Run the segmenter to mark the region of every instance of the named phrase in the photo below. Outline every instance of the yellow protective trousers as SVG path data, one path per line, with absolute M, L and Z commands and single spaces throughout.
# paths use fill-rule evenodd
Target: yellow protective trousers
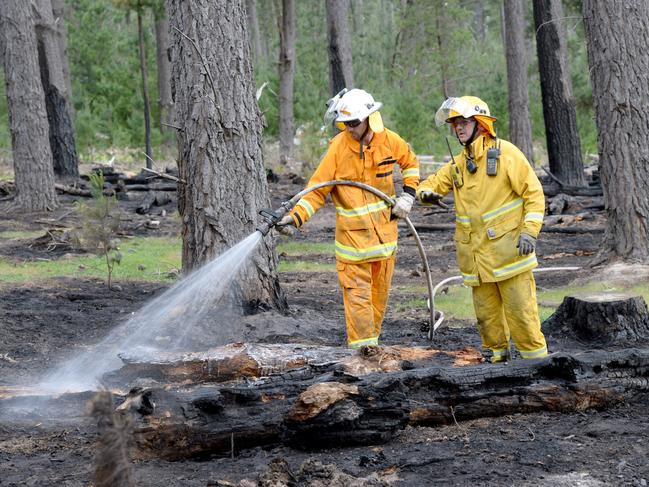
M 354 264 L 337 261 L 337 268 L 340 285 L 342 289 L 345 313 L 348 347 L 353 348 L 358 348 L 364 345 L 377 345 L 387 302 L 395 264 L 395 254 L 385 259 L 371 262 L 355 263 Z
M 537 306 L 535 281 L 531 270 L 517 275 L 509 279 L 497 282 L 483 282 L 478 286 L 472 287 L 473 293 L 473 301 L 483 348 L 488 349 L 493 353 L 492 362 L 506 361 L 509 350 L 509 343 L 510 335 L 522 358 L 535 358 L 547 356 L 547 348 L 545 339 L 541 329 Z

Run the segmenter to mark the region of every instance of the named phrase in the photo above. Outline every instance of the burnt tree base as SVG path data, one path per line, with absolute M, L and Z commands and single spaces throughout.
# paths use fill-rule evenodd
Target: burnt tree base
M 226 382 L 214 382 L 215 376 L 207 379 L 202 368 L 195 363 L 191 367 L 202 375 L 199 381 L 212 381 L 190 385 L 190 375 L 182 374 L 183 384 L 133 389 L 119 408 L 132 412 L 135 424 L 136 456 L 140 458 L 160 457 L 171 460 L 220 454 L 227 455 L 246 448 L 282 443 L 303 449 L 313 449 L 385 442 L 407 426 L 434 426 L 483 417 L 545 411 L 572 412 L 606 408 L 625 401 L 640 391 L 649 390 L 649 350 L 598 351 L 575 353 L 557 353 L 543 359 L 519 360 L 505 364 L 486 364 L 469 361 L 431 365 L 431 356 L 399 359 L 393 347 L 383 347 L 372 356 L 350 355 L 348 351 L 327 362 L 319 358 L 317 364 L 305 363 L 270 376 L 253 379 L 246 372 L 241 379 L 231 380 L 237 374 L 228 373 L 221 376 Z M 179 377 L 180 364 L 176 363 L 158 378 Z M 350 359 L 362 366 L 355 369 L 349 367 Z M 389 369 L 381 366 L 384 361 L 393 363 Z M 239 357 L 235 360 L 241 364 L 248 363 Z M 137 368 L 140 373 L 146 368 L 140 364 Z M 132 374 L 135 365 L 131 363 L 128 367 Z
M 597 345 L 629 344 L 640 345 L 649 345 L 649 312 L 644 299 L 640 296 L 604 293 L 578 297 L 572 296 L 566 296 L 554 314 L 545 321 L 543 326 L 551 333 L 561 333 L 568 337 Z

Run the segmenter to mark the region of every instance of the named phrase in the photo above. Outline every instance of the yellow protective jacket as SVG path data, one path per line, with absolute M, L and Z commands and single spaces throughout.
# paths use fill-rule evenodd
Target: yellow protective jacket
M 537 237 L 542 225 L 545 207 L 542 187 L 533 169 L 521 151 L 512 143 L 483 134 L 479 137 L 455 159 L 455 164 L 451 161 L 421 183 L 417 191 L 431 190 L 442 195 L 454 192 L 456 219 L 455 239 L 458 264 L 466 285 L 476 286 L 483 282 L 495 282 L 504 280 L 538 266 L 535 253 L 518 257 L 517 243 L 521 232 Z M 486 174 L 487 150 L 497 146 L 500 150 L 495 177 Z M 468 154 L 473 154 L 473 158 L 478 170 L 472 175 L 467 169 Z
M 348 263 L 368 262 L 384 259 L 392 255 L 397 247 L 397 221 L 391 218 L 391 209 L 385 201 L 371 193 L 360 188 L 339 185 L 332 187 L 324 187 L 309 193 L 299 200 L 291 214 L 297 227 L 301 226 L 324 205 L 326 198 L 330 192 L 336 211 L 335 251 L 337 260 Z M 404 140 L 395 132 L 385 129 L 379 133 L 375 133 L 369 145 L 363 148 L 364 160 L 359 157 L 360 144 L 346 131 L 338 134 L 330 142 L 329 148 L 306 187 L 330 180 L 351 180 L 371 185 L 391 197 L 395 196 L 393 177 L 395 163 L 400 166 L 404 184 L 403 191 L 414 196 L 419 182 L 419 162 Z

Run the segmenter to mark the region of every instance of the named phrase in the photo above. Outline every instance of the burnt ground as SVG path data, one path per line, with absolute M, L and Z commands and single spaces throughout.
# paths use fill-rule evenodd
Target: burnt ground
M 479 419 L 436 428 L 406 428 L 387 444 L 304 451 L 279 445 L 234 452 L 233 456 L 174 462 L 151 460 L 134 462 L 133 471 L 137 485 L 194 486 L 219 485 L 555 485 L 563 486 L 646 485 L 648 480 L 649 396 L 641 394 L 629 403 L 603 411 L 590 410 L 571 414 L 550 412 Z M 72 352 L 94 344 L 132 312 L 168 287 L 163 284 L 121 282 L 118 290 L 107 291 L 104 282 L 92 279 L 63 279 L 28 285 L 0 285 L 0 388 L 30 382 Z M 16 422 L 0 419 L 0 486 L 27 485 L 90 486 L 97 429 L 91 417 L 75 421 Z M 302 342 L 344 347 L 345 340 L 342 301 L 335 272 L 289 272 L 281 274 L 281 284 L 292 308 L 288 318 L 269 311 L 250 317 L 241 340 L 279 343 Z M 430 346 L 426 336 L 427 310 L 401 306 L 415 298 L 424 298 L 412 286 L 425 286 L 416 245 L 404 226 L 401 232 L 400 246 L 388 313 L 383 327 L 382 344 Z M 600 233 L 567 234 L 543 232 L 539 240 L 540 265 L 555 266 L 571 265 L 584 266 L 599 246 Z M 43 229 L 75 225 L 74 197 L 61 195 L 62 206 L 53 213 L 21 216 L 10 212 L 7 202 L 0 202 L 0 231 Z M 154 207 L 151 215 L 136 215 L 137 199 L 119 203 L 129 217 L 125 224 L 126 234 L 177 234 L 177 219 L 168 217 L 175 208 L 175 200 L 162 207 Z M 457 274 L 450 230 L 419 233 L 428 253 L 434 283 Z M 17 263 L 28 259 L 57 258 L 73 250 L 63 245 L 0 240 L 0 255 Z M 450 320 L 436 334 L 435 348 L 451 350 L 480 345 L 479 337 L 472 323 Z M 332 242 L 334 220 L 331 206 L 322 210 L 295 238 L 316 242 Z M 577 272 L 537 275 L 537 286 L 549 289 L 570 282 L 573 278 L 592 279 L 599 271 L 588 268 Z M 303 187 L 284 177 L 271 185 L 273 204 L 289 198 Z M 413 223 L 451 223 L 453 215 L 416 207 L 412 216 Z M 590 209 L 574 225 L 584 228 L 603 226 L 602 210 Z M 291 481 L 272 484 L 282 476 L 270 467 L 282 459 L 294 476 Z M 333 255 L 279 257 L 334 264 Z M 572 214 L 594 204 L 592 199 L 573 199 Z M 551 352 L 562 348 L 561 337 L 547 337 Z M 146 223 L 154 217 L 161 227 L 152 229 Z

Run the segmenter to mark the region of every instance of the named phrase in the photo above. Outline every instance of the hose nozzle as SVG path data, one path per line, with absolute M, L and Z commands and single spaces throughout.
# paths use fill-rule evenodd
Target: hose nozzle
M 288 213 L 292 207 L 289 201 L 283 202 L 277 210 L 265 209 L 260 210 L 258 214 L 262 216 L 262 220 L 256 228 L 263 236 L 266 236 L 269 232 L 279 221 L 282 217 Z

